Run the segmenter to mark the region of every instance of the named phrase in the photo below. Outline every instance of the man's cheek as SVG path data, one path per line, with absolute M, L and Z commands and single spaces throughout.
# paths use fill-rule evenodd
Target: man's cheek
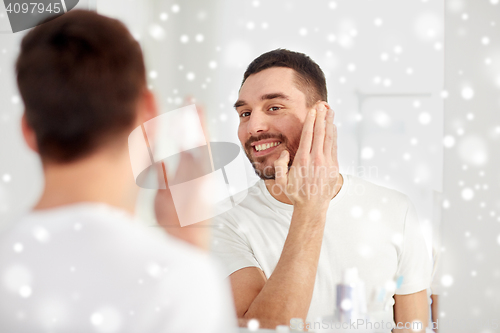
M 242 146 L 246 143 L 247 139 L 244 134 L 244 130 L 240 123 L 237 133 L 239 139 Z

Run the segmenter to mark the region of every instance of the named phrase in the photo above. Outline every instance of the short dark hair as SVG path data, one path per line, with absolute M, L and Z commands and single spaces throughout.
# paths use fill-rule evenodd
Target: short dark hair
M 32 29 L 22 40 L 20 53 L 16 62 L 17 83 L 25 108 L 25 116 L 28 124 L 35 132 L 39 153 L 42 159 L 62 163 L 70 162 L 86 156 L 108 143 L 127 142 L 128 133 L 136 120 L 139 97 L 146 87 L 145 67 L 141 47 L 121 22 L 90 11 L 73 10 L 65 14 Z
M 251 62 L 244 74 L 242 85 L 250 75 L 255 74 L 266 69 L 274 67 L 284 67 L 294 69 L 296 76 L 296 83 L 298 87 L 306 96 L 306 100 L 307 106 L 311 106 L 318 101 L 327 101 L 327 93 L 326 80 L 323 72 L 319 66 L 308 56 L 302 53 L 292 51 L 285 49 L 276 49 L 263 54 Z

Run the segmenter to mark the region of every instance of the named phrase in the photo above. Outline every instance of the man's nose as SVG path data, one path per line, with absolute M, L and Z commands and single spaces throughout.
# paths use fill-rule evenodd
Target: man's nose
M 268 130 L 268 117 L 264 114 L 263 113 L 258 111 L 254 112 L 251 113 L 249 121 L 247 123 L 247 130 L 250 135 L 254 136 L 262 132 L 267 132 Z

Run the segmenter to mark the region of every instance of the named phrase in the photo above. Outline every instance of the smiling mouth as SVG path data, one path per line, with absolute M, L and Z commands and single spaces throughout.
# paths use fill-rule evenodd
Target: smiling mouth
M 253 147 L 256 152 L 262 152 L 274 147 L 275 147 L 281 144 L 281 142 L 277 141 L 278 142 L 273 142 L 265 144 L 257 145 L 256 145 Z

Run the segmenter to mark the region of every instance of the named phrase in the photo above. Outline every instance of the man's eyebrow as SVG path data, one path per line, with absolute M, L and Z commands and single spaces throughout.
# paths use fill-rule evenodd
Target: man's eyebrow
M 261 96 L 261 100 L 279 99 L 282 99 L 289 100 L 289 98 L 287 95 L 277 92 L 279 93 L 272 93 L 266 94 Z
M 244 100 L 237 100 L 234 105 L 233 107 L 236 108 L 243 106 L 247 104 Z
M 288 96 L 282 93 L 276 92 L 278 93 L 272 93 L 266 94 L 261 96 L 261 100 L 281 99 L 287 100 L 291 99 Z M 234 107 L 235 108 L 236 108 L 243 106 L 248 104 L 243 100 L 239 100 L 235 102 Z

